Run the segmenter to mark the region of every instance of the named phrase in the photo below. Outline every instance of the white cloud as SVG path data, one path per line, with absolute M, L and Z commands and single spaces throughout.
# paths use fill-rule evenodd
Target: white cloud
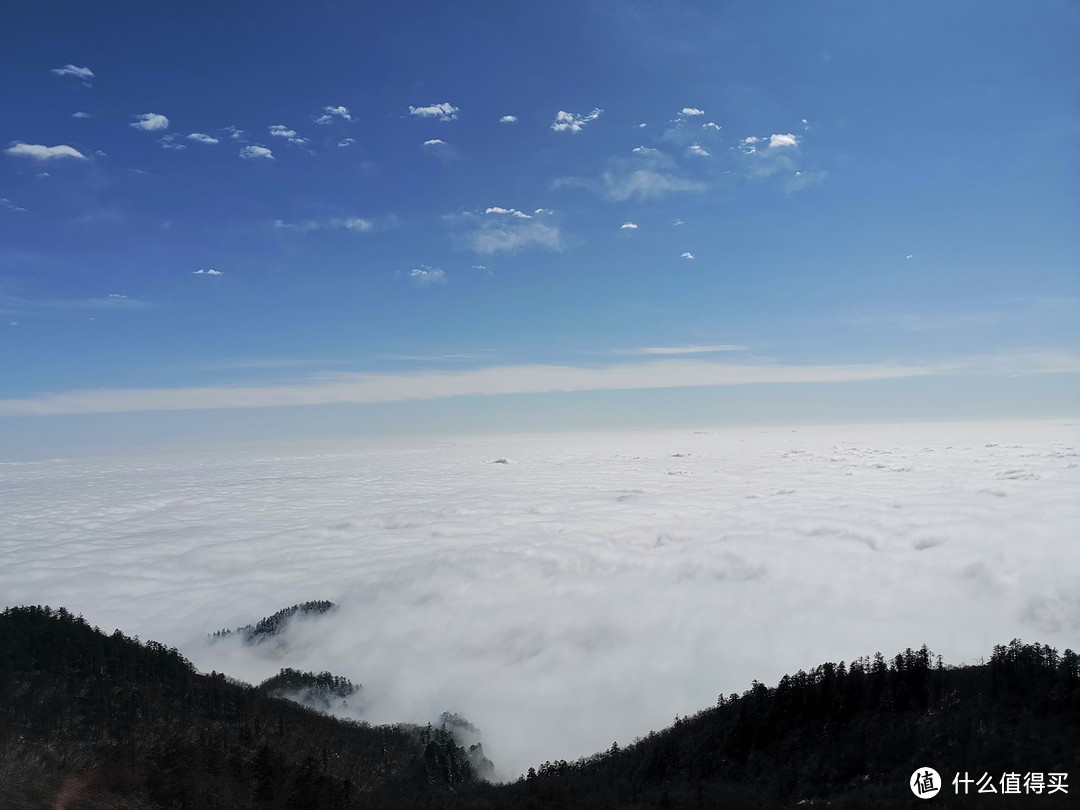
M 353 120 L 347 108 L 343 106 L 325 106 L 323 114 L 314 119 L 315 123 L 322 125 L 327 125 L 333 122 L 335 118 L 346 121 L 351 121 Z
M 1022 322 L 1026 317 L 1015 312 L 990 311 L 971 312 L 917 313 L 904 313 L 878 312 L 846 318 L 844 322 L 859 329 L 874 331 L 900 331 L 921 333 L 943 331 L 981 329 Z
M 639 129 L 640 128 L 645 128 L 647 127 L 647 123 L 642 122 L 637 125 Z
M 519 218 L 530 219 L 531 216 L 519 210 L 511 208 L 510 209 L 496 206 L 486 208 L 484 212 L 486 214 L 508 215 Z M 545 212 L 544 209 L 537 209 L 536 213 L 540 214 Z
M 409 114 L 421 118 L 435 118 L 441 121 L 450 121 L 456 119 L 460 108 L 454 106 L 447 102 L 420 107 L 409 106 Z
M 691 260 L 695 258 L 695 257 L 692 253 L 688 252 L 683 252 L 680 257 L 681 258 Z
M 426 287 L 438 284 L 445 284 L 447 280 L 445 273 L 442 269 L 425 266 L 412 269 L 409 273 L 409 278 L 411 282 L 420 287 Z
M 513 115 L 503 115 L 499 120 L 500 123 L 508 124 L 517 122 L 518 118 Z
M 632 222 L 626 222 L 621 225 L 619 229 L 626 230 L 634 230 L 638 229 L 638 225 Z
M 347 230 L 361 233 L 370 231 L 375 228 L 375 223 L 371 220 L 358 217 L 346 217 L 339 220 L 331 220 L 331 222 L 336 224 L 340 221 L 340 226 Z
M 680 226 L 685 225 L 685 221 L 684 221 L 680 219 L 676 219 L 673 223 L 674 226 Z
M 143 113 L 132 116 L 138 120 L 130 124 L 131 127 L 145 131 L 160 131 L 169 128 L 169 120 L 166 116 L 156 113 Z
M 610 200 L 621 201 L 633 198 L 638 200 L 655 199 L 676 192 L 703 190 L 704 184 L 681 176 L 673 160 L 666 154 L 648 147 L 636 147 L 630 159 L 613 159 L 610 163 L 611 168 L 602 175 L 599 185 L 585 183 L 586 187 L 593 187 Z
M 904 257 L 907 259 L 911 259 L 913 258 L 913 254 L 908 254 Z
M 242 148 L 239 153 L 240 157 L 244 159 L 255 160 L 260 159 L 275 160 L 271 149 L 258 145 L 247 145 Z
M 677 355 L 741 351 L 746 351 L 750 348 L 744 345 L 724 344 L 717 345 L 695 345 L 668 347 L 648 347 L 618 351 L 617 353 L 624 354 L 647 355 Z
M 692 156 L 701 156 L 706 157 L 710 155 L 708 151 L 698 144 L 695 143 L 686 148 L 686 154 Z
M 87 156 L 68 145 L 46 146 L 38 144 L 30 144 L 17 141 L 8 148 L 4 150 L 7 155 L 15 157 L 26 157 L 34 160 L 41 161 L 69 158 L 80 160 L 86 160 Z
M 596 108 L 587 115 L 572 113 L 559 110 L 550 129 L 558 132 L 567 131 L 576 133 L 580 131 L 589 123 L 595 120 L 602 114 L 603 110 Z
M 300 137 L 297 132 L 283 125 L 272 125 L 268 127 L 269 135 L 284 139 L 288 142 L 296 145 L 303 146 L 309 142 L 309 139 Z
M 778 175 L 785 177 L 784 186 L 787 192 L 797 191 L 815 184 L 825 177 L 825 172 L 808 172 L 800 169 L 797 162 L 801 159 L 798 136 L 791 134 L 773 134 L 767 139 L 755 136 L 746 137 L 738 143 L 738 151 L 744 156 L 743 161 L 745 173 L 749 176 L 758 178 Z
M 455 147 L 443 140 L 438 138 L 425 141 L 421 147 L 424 152 L 446 163 L 452 162 L 460 159 L 460 154 Z
M 346 138 L 337 143 L 338 148 L 346 148 L 356 143 L 356 140 L 352 138 Z
M 90 113 L 79 111 L 72 114 L 72 118 L 83 119 L 88 119 L 92 117 Z
M 0 198 L 0 207 L 11 212 L 24 212 L 28 209 L 19 206 L 7 198 Z
M 685 147 L 694 144 L 701 144 L 715 141 L 718 137 L 721 127 L 714 122 L 703 123 L 699 126 L 693 123 L 692 120 L 704 115 L 704 111 L 696 108 L 684 108 L 679 115 L 662 134 L 660 140 Z
M 168 134 L 158 139 L 158 142 L 163 148 L 171 150 L 183 150 L 187 148 L 185 144 L 178 142 L 178 136 L 174 134 Z
M 224 275 L 223 271 L 215 270 L 217 269 L 200 269 L 192 272 L 195 275 L 218 276 Z
M 365 233 L 380 230 L 386 230 L 397 226 L 397 217 L 391 216 L 375 219 L 352 216 L 345 216 L 319 220 L 309 220 L 297 223 L 287 223 L 281 220 L 276 220 L 272 223 L 276 229 L 296 231 L 302 233 L 316 231 L 344 229 L 356 233 Z
M 112 293 L 102 297 L 93 297 L 73 299 L 26 299 L 0 293 L 0 314 L 5 316 L 17 314 L 39 314 L 44 311 L 69 310 L 144 310 L 150 305 L 144 300 L 122 294 Z
M 92 70 L 87 67 L 79 67 L 72 64 L 68 64 L 60 68 L 51 69 L 51 73 L 57 76 L 64 77 L 71 77 L 77 79 L 87 86 L 89 86 L 91 81 L 95 75 Z
M 285 666 L 341 674 L 363 684 L 369 723 L 426 722 L 444 708 L 459 712 L 482 729 L 485 752 L 506 779 L 547 759 L 573 759 L 667 726 L 673 717 L 714 705 L 717 693 L 743 692 L 755 677 L 772 686 L 784 672 L 883 650 L 887 655 L 925 641 L 949 663 L 975 660 L 1009 637 L 1037 638 L 1060 649 L 1074 645 L 1080 617 L 1075 595 L 1075 550 L 1075 480 L 1060 458 L 1061 447 L 1077 442 L 1074 424 L 1007 423 L 913 424 L 741 429 L 502 437 L 458 437 L 453 440 L 274 448 L 5 465 L 5 476 L 22 485 L 0 503 L 5 549 L 0 588 L 9 604 L 66 604 L 93 624 L 178 646 L 199 667 L 257 683 Z M 265 656 L 266 649 L 199 639 L 217 627 L 243 625 L 287 605 L 314 598 L 334 599 L 341 608 L 316 620 L 289 624 L 281 638 L 289 660 Z M 1034 478 L 997 478 L 1012 469 Z
M 543 209 L 537 209 L 532 216 L 514 208 L 488 207 L 482 215 L 464 214 L 453 219 L 472 225 L 472 229 L 458 238 L 458 244 L 484 256 L 500 252 L 513 253 L 526 248 L 541 248 L 558 251 L 563 249 L 564 243 L 559 227 L 551 220 L 553 212 Z
M 818 184 L 827 177 L 827 173 L 822 171 L 815 172 L 811 171 L 797 171 L 785 181 L 784 186 L 785 192 L 790 193 L 797 192 Z
M 231 139 L 237 140 L 241 140 L 245 135 L 244 131 L 232 125 L 222 128 L 222 131 L 228 134 Z
M 195 132 L 187 135 L 187 139 L 204 144 L 219 144 L 219 139 L 213 137 L 202 133 Z
M 1046 352 L 969 358 L 923 363 L 892 362 L 824 365 L 758 364 L 728 364 L 694 360 L 666 360 L 595 367 L 548 365 L 495 366 L 452 373 L 438 372 L 366 373 L 342 374 L 330 379 L 325 374 L 278 385 L 86 390 L 0 400 L 0 416 L 9 416 L 290 406 L 341 403 L 371 403 L 434 399 L 458 396 L 697 387 L 757 384 L 847 382 L 965 374 L 1017 375 L 1080 372 L 1080 355 Z M 108 299 L 110 305 L 125 299 Z

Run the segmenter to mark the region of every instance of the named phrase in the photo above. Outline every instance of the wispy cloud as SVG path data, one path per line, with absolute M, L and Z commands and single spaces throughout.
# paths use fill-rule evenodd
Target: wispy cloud
M 554 188 L 571 187 L 586 188 L 614 201 L 657 199 L 672 193 L 687 191 L 700 191 L 706 187 L 703 183 L 684 177 L 673 159 L 665 153 L 650 147 L 639 146 L 633 149 L 630 158 L 613 158 L 608 161 L 608 170 L 603 173 L 599 181 L 573 177 L 556 179 L 553 184 Z
M 240 150 L 239 155 L 241 158 L 251 160 L 274 160 L 274 157 L 270 149 L 260 145 L 247 145 Z
M 345 138 L 338 142 L 337 147 L 342 148 L 346 148 L 355 144 L 356 142 L 355 138 L 348 137 L 350 138 Z
M 197 275 L 212 276 L 223 276 L 225 272 L 210 268 L 212 269 L 200 269 L 195 271 L 191 274 Z
M 995 326 L 1006 323 L 1018 323 L 1035 316 L 1031 313 L 992 311 L 984 312 L 925 313 L 878 313 L 871 315 L 858 315 L 846 318 L 844 322 L 857 328 L 869 331 L 887 331 L 930 332 Z
M 692 253 L 688 252 L 684 252 L 680 255 L 682 259 L 691 260 L 695 259 L 695 257 Z
M 800 171 L 795 172 L 785 181 L 784 186 L 785 191 L 789 193 L 797 192 L 816 185 L 825 180 L 829 175 L 823 171 Z
M 44 313 L 67 310 L 102 310 L 129 311 L 146 309 L 150 306 L 148 302 L 140 298 L 132 298 L 125 294 L 111 293 L 103 296 L 79 298 L 48 298 L 36 299 L 0 294 L 0 313 L 8 315 L 40 315 Z
M 626 230 L 636 230 L 640 227 L 636 223 L 630 222 L 626 222 L 621 225 L 619 229 Z
M 457 149 L 443 139 L 430 139 L 422 143 L 421 148 L 424 153 L 437 158 L 445 162 L 449 162 L 457 160 L 461 157 Z
M 234 126 L 230 125 L 222 128 L 222 131 L 226 133 L 232 140 L 241 140 L 245 135 L 244 131 Z
M 322 125 L 330 125 L 335 119 L 347 121 L 352 121 L 353 119 L 347 108 L 343 106 L 324 106 L 324 113 L 314 118 L 315 123 Z
M 421 265 L 420 267 L 410 270 L 408 275 L 409 279 L 414 285 L 422 287 L 427 287 L 438 284 L 444 284 L 448 281 L 446 275 L 442 269 Z
M 441 121 L 450 121 L 456 119 L 460 108 L 452 105 L 448 102 L 444 102 L 425 106 L 417 107 L 409 105 L 409 114 L 416 117 L 425 118 L 434 118 Z
M 178 136 L 171 133 L 165 135 L 158 139 L 158 143 L 165 149 L 172 150 L 183 150 L 187 148 L 186 145 L 178 141 Z
M 485 209 L 484 213 L 489 215 L 492 214 L 507 215 L 518 218 L 525 219 L 532 219 L 531 215 L 525 213 L 517 209 L 509 208 L 504 208 L 500 206 L 493 206 Z
M 501 253 L 514 253 L 527 248 L 542 248 L 559 251 L 564 248 L 564 241 L 559 227 L 554 220 L 553 212 L 540 208 L 529 214 L 516 209 L 495 206 L 487 208 L 482 214 L 465 213 L 448 219 L 470 226 L 470 230 L 459 237 L 459 244 L 482 255 Z
M 731 364 L 692 360 L 662 360 L 595 367 L 547 365 L 496 366 L 457 372 L 425 371 L 384 374 L 363 373 L 315 376 L 280 385 L 88 390 L 0 400 L 0 416 L 296 406 L 338 403 L 380 403 L 455 397 L 558 392 L 651 389 L 762 384 L 839 383 L 940 375 L 975 374 L 1026 375 L 1036 373 L 1080 372 L 1080 356 L 1064 353 L 1043 353 L 981 357 L 929 363 L 872 363 L 831 365 Z
M 698 144 L 696 143 L 688 146 L 685 153 L 689 156 L 696 156 L 707 157 L 711 154 L 707 150 Z
M 596 108 L 587 114 L 578 114 L 560 110 L 557 114 L 550 128 L 557 132 L 562 132 L 567 131 L 575 133 L 579 132 L 588 124 L 595 120 L 602 114 L 603 110 Z
M 744 351 L 749 350 L 749 346 L 730 344 L 720 344 L 716 345 L 696 345 L 665 347 L 647 347 L 632 349 L 616 350 L 616 354 L 645 355 L 678 355 L 723 352 Z
M 660 137 L 661 141 L 675 144 L 679 146 L 699 145 L 703 143 L 715 141 L 718 137 L 721 127 L 714 122 L 710 122 L 702 124 L 697 123 L 704 114 L 703 110 L 691 107 L 684 108 L 664 131 Z
M 73 113 L 71 117 L 78 119 L 88 119 L 92 117 L 90 113 L 82 111 L 78 111 Z
M 195 132 L 187 135 L 187 139 L 200 143 L 207 144 L 219 144 L 219 139 L 203 133 Z
M 87 156 L 70 146 L 66 145 L 46 146 L 38 144 L 31 144 L 15 141 L 10 147 L 4 150 L 7 155 L 15 157 L 23 157 L 39 161 L 55 160 L 68 158 L 79 160 L 86 160 Z
M 268 131 L 271 136 L 281 138 L 294 145 L 303 146 L 309 142 L 309 139 L 300 137 L 297 132 L 283 125 L 278 124 L 269 126 Z
M 783 134 L 777 133 L 768 137 L 750 136 L 743 138 L 733 152 L 742 155 L 741 161 L 745 172 L 749 177 L 756 178 L 769 177 L 778 174 L 785 178 L 785 190 L 789 192 L 797 191 L 815 184 L 825 177 L 825 172 L 807 171 L 799 166 L 801 160 L 800 137 L 793 134 Z
M 513 115 L 505 115 L 499 118 L 499 122 L 505 124 L 509 124 L 514 123 L 518 121 L 517 117 Z
M 357 233 L 366 233 L 374 231 L 391 229 L 398 224 L 397 216 L 390 216 L 371 218 L 352 216 L 344 216 L 307 220 L 295 223 L 290 223 L 279 220 L 273 222 L 274 229 L 289 230 L 304 233 L 315 231 L 340 230 L 345 230 Z
M 27 209 L 18 205 L 6 198 L 0 198 L 0 208 L 13 212 L 25 212 Z
M 611 160 L 611 168 L 602 175 L 602 193 L 610 199 L 618 201 L 630 199 L 655 199 L 677 192 L 702 190 L 703 184 L 681 176 L 673 160 L 667 155 L 657 150 L 645 147 L 634 148 L 632 158 Z
M 143 113 L 132 116 L 137 120 L 129 124 L 131 127 L 145 131 L 162 131 L 169 127 L 169 120 L 165 115 L 157 113 Z
M 68 64 L 62 67 L 51 69 L 51 73 L 60 77 L 68 77 L 76 79 L 86 86 L 90 87 L 91 81 L 95 75 L 91 69 L 87 67 L 80 67 L 72 64 Z

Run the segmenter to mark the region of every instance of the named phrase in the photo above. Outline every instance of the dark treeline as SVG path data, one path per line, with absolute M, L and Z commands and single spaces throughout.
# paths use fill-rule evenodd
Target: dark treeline
M 956 772 L 989 773 L 996 779 L 1006 772 L 1067 772 L 1080 761 L 1080 659 L 1071 649 L 1060 655 L 1051 647 L 1014 642 L 995 647 L 988 663 L 947 668 L 926 649 L 908 650 L 887 661 L 880 653 L 848 663 L 828 663 L 784 677 L 772 689 L 756 681 L 741 695 L 720 696 L 715 707 L 675 721 L 672 726 L 620 749 L 616 742 L 608 751 L 573 762 L 546 762 L 501 793 L 505 805 L 524 808 L 676 808 L 829 806 L 833 808 L 909 807 L 922 805 L 906 786 L 916 768 L 932 766 L 942 774 L 947 788 L 933 799 L 934 806 L 969 806 L 978 802 L 1010 807 L 1076 807 L 1080 784 L 1068 794 L 956 796 L 951 781 Z
M 36 808 L 348 808 L 646 808 L 921 807 L 906 785 L 915 767 L 934 766 L 949 783 L 954 773 L 1069 772 L 1080 759 L 1080 661 L 1075 653 L 1016 641 L 996 648 L 985 664 L 945 667 L 926 648 L 821 666 L 785 677 L 773 688 L 757 682 L 740 695 L 720 696 L 716 705 L 630 743 L 579 760 L 542 763 L 516 782 L 490 785 L 477 778 L 490 767 L 478 746 L 469 751 L 455 730 L 471 729 L 463 719 L 446 714 L 438 728 L 378 727 L 339 721 L 265 695 L 219 674 L 199 675 L 174 649 L 98 632 L 67 611 L 17 607 L 0 614 L 0 808 Z M 1080 786 L 1066 794 L 954 797 L 948 784 L 933 806 L 1071 807 Z M 76 803 L 56 804 L 64 790 L 82 796 Z
M 322 711 L 329 711 L 334 699 L 341 699 L 346 706 L 348 700 L 359 692 L 361 687 L 352 683 L 349 679 L 325 671 L 320 673 L 303 672 L 290 668 L 282 668 L 278 674 L 267 679 L 258 685 L 258 690 L 269 696 L 289 699 Z
M 322 600 L 315 600 L 292 605 L 260 620 L 256 624 L 243 626 L 234 630 L 222 629 L 212 634 L 216 639 L 238 634 L 247 643 L 260 642 L 270 637 L 280 634 L 284 629 L 289 620 L 298 615 L 320 615 L 336 609 L 336 604 L 330 601 Z
M 149 808 L 268 808 L 380 808 L 397 806 L 397 797 L 420 792 L 433 795 L 474 779 L 472 758 L 448 730 L 398 726 L 379 726 L 336 720 L 215 673 L 200 675 L 176 650 L 152 641 L 143 643 L 117 632 L 107 636 L 62 608 L 20 607 L 0 612 L 0 809 L 17 810 L 44 808 L 134 810 Z

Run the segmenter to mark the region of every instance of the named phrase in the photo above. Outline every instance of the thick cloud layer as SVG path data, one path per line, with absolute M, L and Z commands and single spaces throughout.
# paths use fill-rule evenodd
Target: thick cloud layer
M 200 666 L 258 682 L 285 666 L 338 673 L 364 685 L 362 708 L 369 721 L 427 721 L 448 709 L 477 724 L 501 777 L 511 777 L 546 758 L 571 758 L 643 735 L 747 685 L 821 662 L 927 643 L 952 662 L 974 659 L 1015 636 L 1075 648 L 1080 630 L 1080 466 L 1080 430 L 1075 422 L 736 429 L 711 431 L 466 439 L 379 446 L 0 464 L 0 604 L 62 603 L 100 625 L 177 645 Z M 237 640 L 206 644 L 205 633 L 248 623 L 288 605 L 311 599 L 335 599 L 341 610 L 291 626 L 281 644 L 246 649 Z

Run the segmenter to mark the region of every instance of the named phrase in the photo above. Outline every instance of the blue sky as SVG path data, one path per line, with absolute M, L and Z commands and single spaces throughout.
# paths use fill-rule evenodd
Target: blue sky
M 32 451 L 245 438 L 730 423 L 1067 416 L 1077 412 L 1080 87 L 1080 11 L 1074 3 L 659 3 L 603 1 L 535 4 L 412 3 L 26 4 L 7 12 L 0 39 L 0 442 Z

